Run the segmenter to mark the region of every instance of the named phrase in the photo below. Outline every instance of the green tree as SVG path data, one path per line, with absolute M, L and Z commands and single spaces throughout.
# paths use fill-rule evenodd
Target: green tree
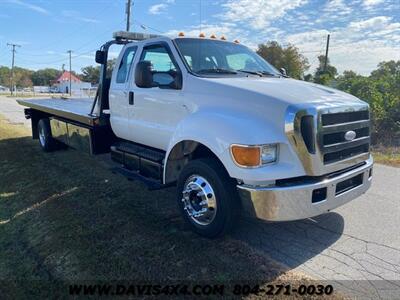
M 304 81 L 311 82 L 313 81 L 313 75 L 312 74 L 308 74 L 304 76 Z
M 318 55 L 319 65 L 315 72 L 314 77 L 314 82 L 319 84 L 328 85 L 337 75 L 337 69 L 329 63 L 329 57 L 328 59 L 326 69 L 325 68 L 325 57 L 324 55 L 320 55 L 319 57 Z
M 34 72 L 31 70 L 26 69 L 18 67 L 15 67 L 14 70 L 14 83 L 18 89 L 19 88 L 32 87 L 33 84 L 31 79 L 32 75 Z
M 270 41 L 265 44 L 260 44 L 258 47 L 257 53 L 274 66 L 278 69 L 285 68 L 289 76 L 298 79 L 303 78 L 304 72 L 309 69 L 309 65 L 308 61 L 306 57 L 299 53 L 299 49 L 294 46 L 290 44 L 286 47 L 281 46 L 278 42 L 274 41 Z
M 5 66 L 1 66 L 0 69 L 0 85 L 3 86 L 9 87 L 10 85 L 10 68 L 9 68 Z
M 32 78 L 31 79 L 33 83 L 33 85 L 38 86 L 49 86 L 51 85 L 51 81 L 55 80 L 60 76 L 61 72 L 61 71 L 54 69 L 50 68 L 46 68 L 46 69 L 37 70 L 32 74 Z
M 90 65 L 85 67 L 81 69 L 82 73 L 78 75 L 83 81 L 88 82 L 95 84 L 99 83 L 100 77 L 100 70 L 101 70 L 100 66 L 94 66 Z M 116 59 L 109 59 L 107 63 L 107 77 L 111 77 L 113 69 L 114 69 L 116 63 Z
M 100 72 L 100 68 L 99 66 L 93 67 L 95 66 L 87 66 L 81 69 L 82 73 L 80 76 L 82 80 L 86 82 L 90 82 L 94 84 L 99 82 Z
M 354 95 L 359 98 L 368 102 L 371 110 L 372 132 L 372 140 L 373 144 L 380 144 L 398 146 L 400 145 L 400 61 L 390 61 L 388 62 L 381 62 L 376 70 L 374 70 L 369 77 L 359 75 L 351 71 L 345 71 L 342 75 L 337 78 L 337 88 Z

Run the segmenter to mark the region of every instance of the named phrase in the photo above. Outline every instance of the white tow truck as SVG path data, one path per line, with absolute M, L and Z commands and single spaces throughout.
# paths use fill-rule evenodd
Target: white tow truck
M 44 151 L 56 150 L 62 144 L 94 154 L 109 153 L 118 170 L 127 177 L 141 179 L 154 189 L 176 185 L 178 205 L 185 220 L 194 231 L 204 236 L 213 237 L 226 233 L 237 221 L 239 213 L 270 221 L 284 221 L 308 218 L 325 213 L 354 199 L 367 191 L 371 183 L 373 161 L 369 151 L 370 137 L 370 117 L 368 104 L 350 95 L 331 88 L 288 78 L 283 70 L 279 71 L 248 48 L 238 43 L 212 38 L 189 38 L 181 36 L 173 38 L 126 32 L 119 32 L 96 53 L 96 62 L 101 64 L 101 76 L 98 90 L 93 104 L 85 100 L 74 99 L 18 100 L 25 107 L 26 117 L 31 119 L 33 138 L 38 139 Z M 108 49 L 115 44 L 124 45 L 111 76 L 107 75 Z

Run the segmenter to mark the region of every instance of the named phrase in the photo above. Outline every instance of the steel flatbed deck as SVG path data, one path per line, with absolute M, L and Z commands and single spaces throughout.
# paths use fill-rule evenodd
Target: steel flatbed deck
M 48 99 L 18 99 L 17 101 L 20 105 L 25 106 L 29 108 L 47 113 L 51 115 L 80 123 L 91 126 L 94 126 L 96 121 L 99 117 L 90 115 L 91 107 L 93 103 L 93 99 L 87 98 L 70 98 L 66 99 L 60 98 L 50 98 Z

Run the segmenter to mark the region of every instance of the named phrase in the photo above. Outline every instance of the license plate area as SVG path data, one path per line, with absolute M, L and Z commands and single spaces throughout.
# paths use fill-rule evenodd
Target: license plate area
M 359 186 L 362 185 L 363 181 L 363 173 L 360 174 L 355 176 L 338 183 L 336 186 L 335 196 L 336 194 L 336 196 Z

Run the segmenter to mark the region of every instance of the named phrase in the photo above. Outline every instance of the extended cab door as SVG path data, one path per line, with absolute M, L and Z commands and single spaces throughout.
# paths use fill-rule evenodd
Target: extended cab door
M 110 111 L 111 115 L 110 119 L 113 132 L 119 137 L 125 139 L 129 139 L 130 136 L 129 131 L 129 110 L 128 108 L 130 99 L 129 98 L 128 87 L 129 85 L 128 80 L 132 64 L 134 60 L 137 50 L 137 46 L 131 46 L 127 45 L 123 50 L 115 66 L 110 84 L 109 101 Z
M 166 42 L 154 42 L 144 45 L 141 52 L 139 61 L 150 61 L 152 65 L 152 70 L 154 87 L 148 88 L 139 88 L 135 83 L 134 72 L 132 72 L 129 92 L 134 95 L 134 103 L 130 108 L 130 140 L 142 144 L 163 150 L 167 150 L 171 138 L 179 122 L 186 116 L 187 112 L 183 102 L 183 92 L 181 86 L 179 89 L 168 87 L 168 85 L 175 80 L 175 76 L 182 76 L 181 71 L 168 43 Z

